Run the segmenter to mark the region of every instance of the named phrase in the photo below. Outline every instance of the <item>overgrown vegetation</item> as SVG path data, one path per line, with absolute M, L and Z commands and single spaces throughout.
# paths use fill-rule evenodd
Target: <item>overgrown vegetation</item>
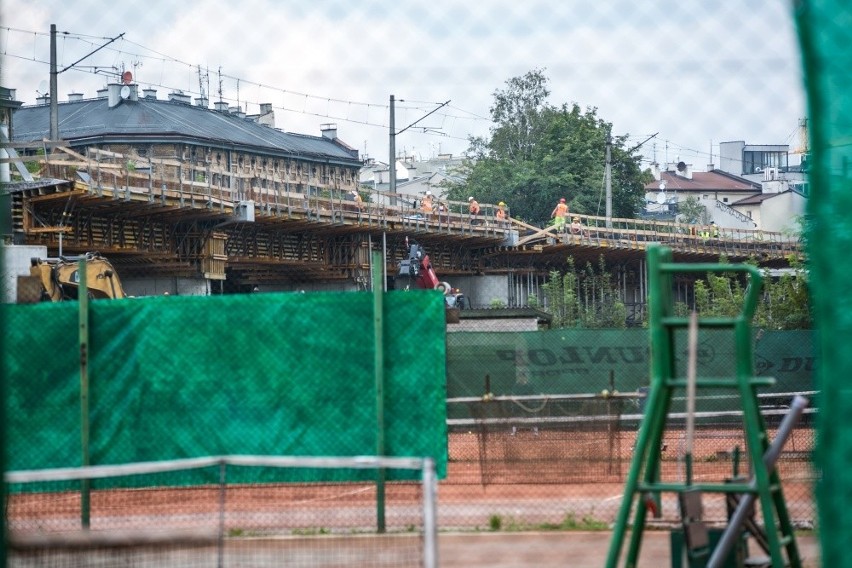
M 543 310 L 553 315 L 552 328 L 623 328 L 627 326 L 627 309 L 621 289 L 607 268 L 602 255 L 597 267 L 589 263 L 583 268 L 576 267 L 573 257 L 568 258 L 566 272 L 552 271 L 547 282 L 542 286 L 545 299 Z M 774 330 L 809 329 L 812 324 L 807 272 L 798 255 L 787 258 L 789 268 L 774 274 L 768 269 L 764 271 L 764 285 L 753 323 L 754 328 Z M 676 315 L 687 315 L 693 308 L 704 317 L 733 317 L 742 311 L 747 283 L 742 273 L 708 273 L 703 279 L 699 278 L 692 285 L 688 301 L 676 303 L 675 310 Z M 646 325 L 643 312 L 634 314 L 633 325 Z M 719 263 L 727 263 L 727 258 L 721 257 Z M 757 267 L 757 262 L 753 259 L 748 262 Z
M 625 304 L 611 273 L 607 271 L 603 255 L 601 254 L 597 269 L 589 262 L 583 270 L 576 270 L 573 257 L 567 258 L 568 269 L 563 275 L 558 271 L 551 271 L 548 282 L 542 286 L 546 299 L 546 311 L 553 316 L 552 327 L 557 328 L 581 327 L 586 328 L 624 328 L 627 324 L 627 312 Z
M 753 323 L 754 328 L 776 330 L 809 329 L 812 323 L 807 278 L 807 273 L 799 257 L 792 255 L 787 258 L 789 267 L 774 277 L 769 270 L 764 270 L 764 282 L 762 296 L 762 301 L 758 304 Z M 745 282 L 740 274 L 707 274 L 705 280 L 697 280 L 693 286 L 695 309 L 703 316 L 733 317 L 741 311 L 745 296 Z M 690 306 L 682 306 L 682 310 L 687 311 Z M 755 261 L 751 259 L 750 264 L 757 266 Z M 720 261 L 724 263 L 727 260 L 723 257 Z

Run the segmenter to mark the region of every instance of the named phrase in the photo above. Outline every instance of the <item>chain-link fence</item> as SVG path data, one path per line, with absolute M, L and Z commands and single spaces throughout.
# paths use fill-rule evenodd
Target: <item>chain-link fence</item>
M 381 442 L 386 455 L 435 458 L 441 485 L 438 518 L 439 529 L 602 527 L 612 522 L 620 500 L 647 393 L 649 362 L 647 330 L 564 329 L 521 332 L 444 332 L 444 307 L 438 293 L 394 292 L 386 294 L 384 342 L 378 347 L 372 339 L 373 296 L 355 292 L 335 294 L 262 294 L 210 297 L 163 297 L 91 302 L 90 339 L 84 352 L 89 390 L 81 386 L 79 315 L 76 303 L 5 307 L 9 470 L 19 470 L 165 460 L 232 454 L 295 456 L 376 455 Z M 703 389 L 698 402 L 694 457 L 696 475 L 724 478 L 747 474 L 738 457 L 745 449 L 738 400 L 730 391 Z M 771 434 L 795 392 L 812 392 L 810 332 L 756 332 L 754 336 L 758 375 L 775 376 L 777 384 L 760 392 L 761 406 Z M 780 465 L 793 521 L 803 526 L 813 525 L 816 515 L 811 499 L 812 408 L 786 447 Z M 662 456 L 663 476 L 682 477 L 684 453 L 683 400 L 674 398 Z M 733 368 L 731 341 L 711 331 L 700 339 L 699 374 L 725 375 Z M 330 473 L 306 470 L 286 482 L 351 482 Z M 264 484 L 264 470 L 247 470 L 233 482 Z M 383 361 L 384 385 L 377 396 L 376 357 Z M 675 504 L 664 504 L 662 521 L 677 519 Z M 724 509 L 708 508 L 709 518 L 724 521 Z M 202 476 L 179 482 L 201 485 L 216 481 Z M 88 405 L 89 422 L 85 429 L 81 409 Z
M 350 565 L 365 566 L 421 566 L 435 568 L 437 559 L 434 464 L 429 458 L 221 456 L 134 464 L 11 473 L 7 475 L 10 566 L 199 566 L 305 566 Z M 382 494 L 378 499 L 380 472 L 388 473 L 412 470 L 422 477 L 418 482 L 392 482 L 381 486 Z M 293 477 L 314 478 L 318 471 L 334 472 L 332 477 L 351 480 L 366 477 L 363 481 L 333 482 L 293 482 Z M 261 477 L 263 482 L 246 483 L 244 479 Z M 199 485 L 199 476 L 210 480 Z
M 510 527 L 532 529 L 556 526 L 606 527 L 612 520 L 620 502 L 648 390 L 650 366 L 647 329 L 611 330 L 561 329 L 524 332 L 460 332 L 448 334 L 448 476 L 442 483 L 441 526 Z M 739 395 L 731 389 L 702 389 L 696 404 L 696 433 L 692 452 L 697 479 L 722 481 L 748 474 L 745 439 Z M 775 385 L 759 390 L 758 399 L 771 437 L 797 392 L 813 398 L 811 331 L 755 332 L 756 374 L 775 378 Z M 815 439 L 812 419 L 816 410 L 812 405 L 785 447 L 779 465 L 791 516 L 799 526 L 813 526 L 816 516 L 811 490 L 816 477 L 810 461 Z M 662 479 L 683 481 L 685 473 L 685 397 L 673 397 L 661 457 Z M 713 330 L 701 334 L 698 352 L 698 376 L 734 376 L 733 339 Z M 676 501 L 664 501 L 658 522 L 671 523 L 680 519 Z M 723 503 L 707 505 L 707 520 L 724 523 L 727 514 Z M 448 500 L 457 491 L 468 498 L 466 519 Z M 687 353 L 677 353 L 679 367 L 685 366 Z M 503 325 L 495 320 L 495 330 Z

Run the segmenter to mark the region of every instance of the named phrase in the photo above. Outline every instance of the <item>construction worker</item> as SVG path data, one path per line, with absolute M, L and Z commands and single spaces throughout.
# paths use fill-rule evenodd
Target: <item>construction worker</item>
M 498 207 L 495 214 L 495 217 L 499 226 L 504 226 L 506 219 L 506 213 L 505 209 L 506 205 L 503 201 L 498 202 Z
M 469 202 L 469 212 L 471 216 L 471 224 L 478 224 L 477 216 L 479 215 L 480 211 L 480 206 L 473 196 L 470 196 L 468 200 Z
M 433 209 L 433 197 L 431 191 L 427 190 L 424 196 L 421 200 L 421 212 L 426 216 L 431 216 Z
M 588 232 L 584 230 L 579 218 L 579 217 L 575 216 L 572 218 L 572 222 L 570 226 L 570 231 L 572 234 L 585 236 L 588 237 Z
M 555 218 L 555 225 L 558 231 L 564 230 L 569 213 L 569 209 L 565 198 L 561 198 L 551 214 L 551 218 Z
M 351 192 L 352 198 L 355 203 L 355 205 L 358 210 L 362 210 L 363 208 L 363 201 L 361 197 L 359 192 L 355 189 L 354 188 Z

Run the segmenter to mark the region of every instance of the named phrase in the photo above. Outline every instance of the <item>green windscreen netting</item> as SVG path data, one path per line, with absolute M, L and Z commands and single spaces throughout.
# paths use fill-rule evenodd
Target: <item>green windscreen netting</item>
M 796 3 L 796 14 L 801 44 L 810 117 L 809 128 L 812 149 L 810 179 L 812 190 L 809 206 L 811 221 L 808 246 L 819 340 L 817 352 L 820 362 L 818 385 L 821 390 L 818 439 L 816 462 L 822 474 L 817 489 L 824 566 L 852 566 L 848 546 L 852 532 L 852 468 L 852 425 L 847 418 L 852 415 L 852 352 L 847 344 L 852 337 L 852 295 L 849 290 L 852 277 L 852 259 L 849 254 L 852 242 L 852 131 L 852 4 L 846 0 L 818 0 Z
M 510 395 L 520 373 L 526 375 L 532 391 L 538 394 L 594 394 L 613 387 L 622 392 L 634 391 L 649 384 L 650 358 L 647 329 L 566 329 L 516 333 L 482 332 L 450 333 L 447 338 L 448 352 L 447 390 L 449 398 L 479 396 L 488 391 L 495 395 Z M 754 345 L 757 375 L 776 378 L 773 387 L 762 389 L 762 393 L 786 393 L 812 390 L 813 353 L 811 330 L 787 331 L 768 331 L 757 329 L 754 333 Z M 698 372 L 705 376 L 730 376 L 734 371 L 734 346 L 730 331 L 709 330 L 702 333 L 698 351 Z M 677 353 L 677 362 L 685 374 L 686 353 Z
M 113 464 L 229 454 L 325 456 L 376 455 L 378 440 L 373 297 L 368 293 L 317 293 L 192 297 L 156 297 L 90 302 L 90 464 Z M 4 306 L 8 470 L 77 466 L 81 464 L 81 391 L 77 303 Z M 386 456 L 435 457 L 441 475 L 446 469 L 445 401 L 445 317 L 442 297 L 438 293 L 390 292 L 384 298 L 384 415 Z

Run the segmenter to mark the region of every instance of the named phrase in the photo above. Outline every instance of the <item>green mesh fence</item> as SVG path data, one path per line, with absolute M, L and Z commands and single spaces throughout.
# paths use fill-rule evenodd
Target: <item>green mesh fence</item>
M 819 340 L 820 368 L 818 381 L 821 391 L 821 406 L 816 464 L 822 473 L 817 487 L 824 566 L 852 566 L 848 548 L 849 536 L 852 532 L 852 516 L 848 505 L 852 500 L 852 476 L 848 465 L 852 462 L 852 427 L 845 417 L 852 415 L 852 390 L 849 385 L 852 374 L 852 352 L 845 346 L 852 334 L 852 295 L 848 294 L 852 265 L 848 252 L 852 243 L 852 220 L 848 217 L 852 207 L 852 143 L 852 73 L 852 6 L 848 1 L 830 0 L 798 2 L 796 12 L 808 98 L 812 155 L 810 178 L 812 193 L 808 206 L 813 219 L 808 241 Z
M 90 303 L 90 464 L 112 464 L 230 454 L 328 456 L 376 455 L 378 447 L 373 297 L 367 293 L 316 293 L 194 297 L 157 297 Z M 6 439 L 9 471 L 81 465 L 80 369 L 77 302 L 70 303 L 6 306 L 3 311 L 6 345 L 4 364 L 8 416 Z M 385 456 L 435 457 L 441 475 L 446 469 L 444 306 L 439 293 L 386 293 L 384 320 L 384 396 Z

